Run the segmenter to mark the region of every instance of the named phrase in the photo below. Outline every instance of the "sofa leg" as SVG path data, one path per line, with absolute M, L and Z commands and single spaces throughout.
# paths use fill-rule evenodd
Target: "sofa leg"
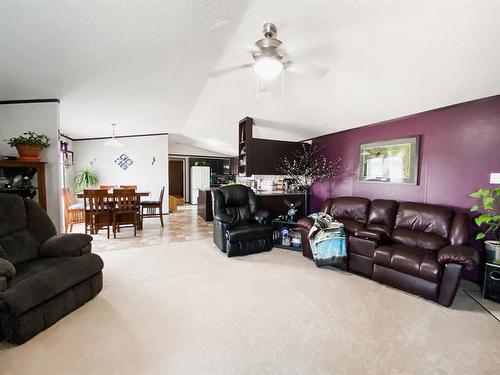
M 438 300 L 437 302 L 442 305 L 448 307 L 452 304 L 454 299 L 460 283 L 463 266 L 459 264 L 453 263 L 447 263 L 444 268 L 444 272 L 439 291 Z

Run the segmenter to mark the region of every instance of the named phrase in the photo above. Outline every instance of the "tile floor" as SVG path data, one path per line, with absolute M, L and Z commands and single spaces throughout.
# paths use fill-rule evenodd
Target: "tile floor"
M 185 204 L 178 207 L 178 211 L 165 216 L 164 221 L 165 228 L 161 227 L 160 220 L 156 218 L 149 218 L 144 220 L 144 227 L 142 231 L 137 231 L 137 236 L 133 237 L 133 228 L 122 228 L 116 239 L 113 238 L 107 239 L 106 230 L 101 230 L 98 234 L 93 236 L 93 251 L 98 253 L 108 251 L 122 250 L 131 248 L 144 247 L 148 247 L 168 243 L 182 242 L 201 239 L 212 238 L 212 222 L 206 222 L 197 215 L 196 205 Z M 74 225 L 73 233 L 84 233 L 84 225 Z

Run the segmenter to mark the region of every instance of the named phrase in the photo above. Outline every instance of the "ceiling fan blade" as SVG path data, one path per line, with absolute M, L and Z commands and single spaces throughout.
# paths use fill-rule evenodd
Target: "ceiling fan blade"
M 305 65 L 303 64 L 298 64 L 289 62 L 285 62 L 284 64 L 286 71 L 293 74 L 297 74 L 312 75 L 321 78 L 325 77 L 329 74 L 331 69 L 329 66 L 322 64 L 313 64 L 315 63 Z
M 208 73 L 208 76 L 212 78 L 215 77 L 230 73 L 236 71 L 244 69 L 250 68 L 254 65 L 251 63 L 246 63 L 248 64 L 244 64 L 236 66 L 224 68 L 217 70 Z

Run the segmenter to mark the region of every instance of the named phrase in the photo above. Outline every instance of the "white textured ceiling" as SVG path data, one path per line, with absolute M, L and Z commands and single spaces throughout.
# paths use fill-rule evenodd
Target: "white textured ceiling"
M 197 140 L 198 146 L 224 153 L 236 153 L 237 121 L 247 115 L 256 118 L 258 135 L 289 139 L 302 139 L 500 93 L 500 22 L 500 2 L 488 1 L 449 2 L 309 1 L 186 1 L 121 1 L 3 0 L 0 4 L 0 99 L 61 98 L 61 120 L 63 131 L 74 137 L 100 136 L 109 134 L 111 121 L 119 123 L 118 134 L 174 132 Z M 285 76 L 285 95 L 277 87 L 256 98 L 256 79 L 251 70 L 236 71 L 210 78 L 209 73 L 252 61 L 248 50 L 261 35 L 261 25 L 272 20 L 278 27 L 278 35 L 295 66 Z

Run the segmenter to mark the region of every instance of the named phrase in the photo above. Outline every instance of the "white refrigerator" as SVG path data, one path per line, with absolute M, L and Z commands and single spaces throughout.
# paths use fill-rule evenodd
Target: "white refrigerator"
M 210 189 L 210 167 L 206 166 L 191 166 L 191 204 L 198 204 L 198 199 L 199 189 Z

